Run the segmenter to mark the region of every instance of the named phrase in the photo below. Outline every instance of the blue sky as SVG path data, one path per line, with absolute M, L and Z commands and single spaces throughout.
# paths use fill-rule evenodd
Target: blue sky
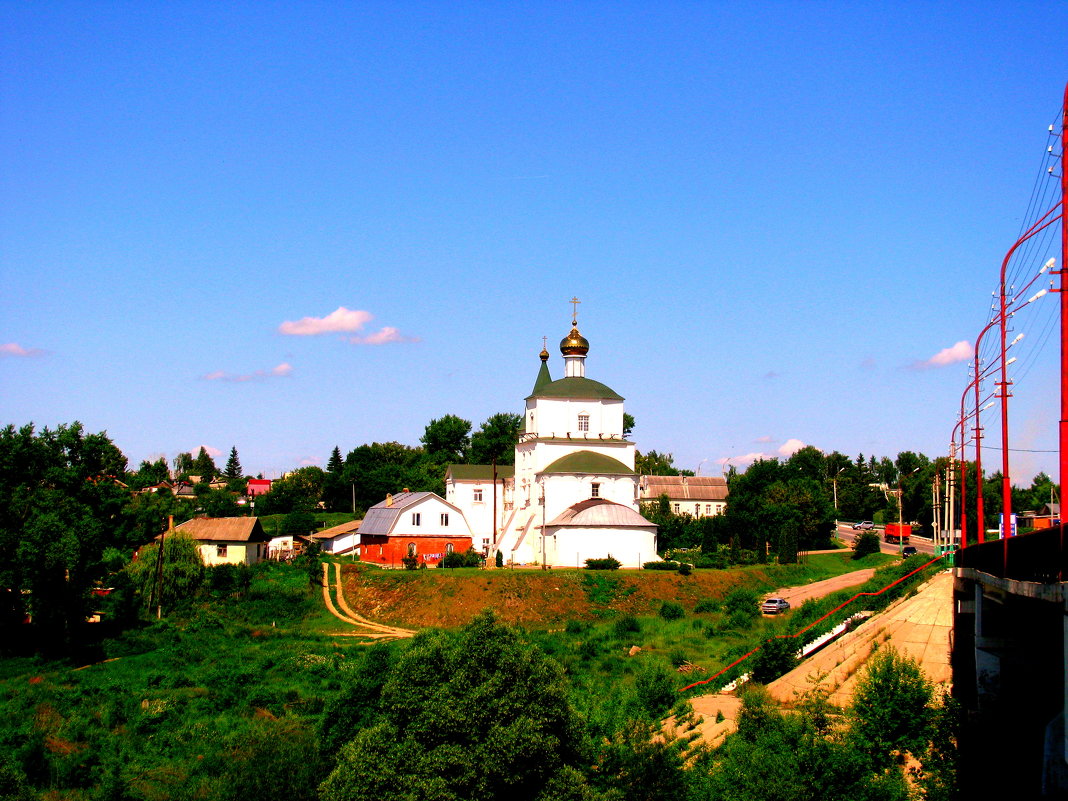
M 542 336 L 548 336 L 556 376 L 573 294 L 580 298 L 579 327 L 592 344 L 586 372 L 626 396 L 639 449 L 672 452 L 678 465 L 708 473 L 804 443 L 849 454 L 945 453 L 967 379 L 966 364 L 936 354 L 973 339 L 984 324 L 1002 256 L 1018 235 L 1037 181 L 1063 96 L 1068 5 L 1061 2 L 983 3 L 7 3 L 0 11 L 0 423 L 52 425 L 79 419 L 91 430 L 107 430 L 132 462 L 207 446 L 222 456 L 236 445 L 246 470 L 272 475 L 375 440 L 416 444 L 428 420 L 452 412 L 478 423 L 498 411 L 520 411 L 536 375 Z M 1013 471 L 1019 484 L 1055 462 L 1058 392 L 1052 295 L 1018 314 L 1020 368 L 1012 401 Z M 999 430 L 994 416 L 985 421 L 992 446 Z

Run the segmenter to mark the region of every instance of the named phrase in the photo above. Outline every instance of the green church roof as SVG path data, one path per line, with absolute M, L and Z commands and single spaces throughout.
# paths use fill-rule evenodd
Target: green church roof
M 621 401 L 625 399 L 605 384 L 583 377 L 567 377 L 541 385 L 541 374 L 532 394 L 528 399 L 536 397 L 551 398 L 604 400 L 616 400 Z
M 544 388 L 552 383 L 552 381 L 546 361 L 542 361 L 539 371 L 532 393 L 532 397 L 539 395 Z
M 582 473 L 604 475 L 635 475 L 634 471 L 621 462 L 608 456 L 591 451 L 583 450 L 565 456 L 552 463 L 540 472 L 547 474 Z
M 447 475 L 456 480 L 480 480 L 493 481 L 493 465 L 461 464 L 450 464 L 447 468 Z M 498 465 L 497 466 L 497 479 L 511 478 L 514 476 L 514 465 Z

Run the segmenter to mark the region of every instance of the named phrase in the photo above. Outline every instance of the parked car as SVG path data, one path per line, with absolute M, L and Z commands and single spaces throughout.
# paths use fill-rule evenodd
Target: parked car
M 905 559 L 916 554 L 918 550 L 912 546 L 908 546 L 903 549 L 902 554 Z
M 872 521 L 860 521 L 853 524 L 852 528 L 855 530 L 873 530 L 873 525 Z
M 789 602 L 782 598 L 773 597 L 763 601 L 760 608 L 762 613 L 767 614 L 777 614 L 787 611 L 790 607 Z

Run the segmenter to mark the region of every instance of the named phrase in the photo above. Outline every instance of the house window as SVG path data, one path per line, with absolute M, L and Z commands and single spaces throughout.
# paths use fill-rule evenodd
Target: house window
M 217 545 L 217 557 L 227 557 L 227 545 Z
M 711 515 L 712 513 L 712 505 L 710 504 L 706 504 L 705 509 L 706 516 L 707 515 Z
M 411 524 L 414 526 L 421 526 L 421 513 L 412 513 L 411 520 Z
M 483 491 L 480 487 L 473 490 L 473 501 L 479 503 L 483 502 Z
M 440 518 L 440 525 L 443 527 L 448 527 L 449 523 L 449 513 L 441 513 Z
M 579 414 L 578 417 L 578 432 L 589 432 L 589 414 Z
M 591 486 L 591 497 L 595 498 L 600 497 L 600 483 L 593 483 Z
M 674 511 L 676 514 L 680 513 L 680 504 L 678 503 L 674 503 L 673 505 Z
M 451 543 L 447 543 L 445 549 L 446 554 L 450 554 L 454 553 L 454 545 Z
M 412 557 L 416 556 L 417 552 L 417 548 L 416 543 L 412 542 L 408 544 L 407 553 L 408 557 Z

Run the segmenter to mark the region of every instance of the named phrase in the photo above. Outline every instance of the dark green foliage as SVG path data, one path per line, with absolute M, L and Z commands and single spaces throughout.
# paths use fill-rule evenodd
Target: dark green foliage
M 446 553 L 441 562 L 440 567 L 447 568 L 477 567 L 481 566 L 483 559 L 481 554 L 470 547 L 466 552 L 457 552 L 455 551 Z
M 601 749 L 593 774 L 599 789 L 606 793 L 606 798 L 624 797 L 629 801 L 683 801 L 690 797 L 690 784 L 684 761 L 684 744 L 681 740 L 665 741 L 654 724 L 647 721 L 632 720 L 626 722 L 620 731 L 614 734 Z
M 208 483 L 212 481 L 218 473 L 217 468 L 211 456 L 210 456 L 202 445 L 197 456 L 192 465 L 192 475 L 198 475 L 201 479 L 201 483 Z
M 390 667 L 396 656 L 395 648 L 388 644 L 378 644 L 368 649 L 356 663 L 343 676 L 343 687 L 339 694 L 326 706 L 319 728 L 321 746 L 324 756 L 332 760 L 343 745 L 351 740 L 355 732 L 374 724 L 377 717 L 382 690 L 390 674 Z
M 285 534 L 308 535 L 316 528 L 316 521 L 314 516 L 310 511 L 302 510 L 296 510 L 286 514 L 282 521 L 281 528 L 281 532 Z
M 611 557 L 605 558 L 593 558 L 585 560 L 585 568 L 591 570 L 616 570 L 622 565 L 619 561 Z
M 470 438 L 470 461 L 474 464 L 490 464 L 495 460 L 497 465 L 510 465 L 514 463 L 515 450 L 522 422 L 522 416 L 514 413 L 498 413 L 488 418 Z
M 162 606 L 164 612 L 169 612 L 191 600 L 200 588 L 205 576 L 205 569 L 197 541 L 180 532 L 173 532 L 164 536 L 162 562 L 160 558 L 158 542 L 144 547 L 126 569 L 133 586 L 146 609 Z
M 491 615 L 482 615 L 455 636 L 440 632 L 420 635 L 392 667 L 381 690 L 377 724 L 352 732 L 355 738 L 339 751 L 336 768 L 320 788 L 322 801 L 341 801 L 431 798 L 476 801 L 483 799 L 541 799 L 562 773 L 578 786 L 584 782 L 577 768 L 582 762 L 582 737 L 578 719 L 569 702 L 561 669 L 536 648 L 521 643 L 513 631 L 497 624 Z
M 471 422 L 455 415 L 447 414 L 440 418 L 432 419 L 426 427 L 423 435 L 420 440 L 431 460 L 440 464 L 459 463 L 466 462 L 471 444 L 470 434 L 472 426 Z
M 639 706 L 651 721 L 665 716 L 679 698 L 675 675 L 657 663 L 646 662 L 638 669 L 635 679 L 635 692 Z
M 752 590 L 744 588 L 735 588 L 724 598 L 724 605 L 728 614 L 741 614 L 751 619 L 759 617 L 759 596 Z
M 284 514 L 294 512 L 313 512 L 322 498 L 326 476 L 325 471 L 315 466 L 301 467 L 281 479 L 272 482 L 270 491 L 256 498 L 256 510 L 258 515 Z
M 661 606 L 659 612 L 660 617 L 666 620 L 676 620 L 685 617 L 685 610 L 679 603 L 672 601 L 664 601 Z
M 413 571 L 419 569 L 421 563 L 418 557 L 414 555 L 407 555 L 401 558 L 402 563 L 405 570 Z
M 242 478 L 243 474 L 236 446 L 233 446 L 224 469 L 223 474 L 229 481 L 234 481 Z
M 775 637 L 764 642 L 760 649 L 748 662 L 748 667 L 752 674 L 752 680 L 763 684 L 767 684 L 783 675 L 796 666 L 798 662 L 797 654 L 800 644 L 796 638 L 790 637 Z
M 654 570 L 675 571 L 680 567 L 680 563 L 673 561 L 666 560 L 662 561 L 654 561 L 643 563 L 643 569 L 650 570 Z
M 629 634 L 640 633 L 641 626 L 637 618 L 632 615 L 623 615 L 615 620 L 613 624 L 613 632 L 617 638 L 626 638 Z
M 852 557 L 854 559 L 860 559 L 871 554 L 880 553 L 880 542 L 878 534 L 872 531 L 866 531 L 856 537 Z
M 300 554 L 293 559 L 293 565 L 306 574 L 309 584 L 317 586 L 322 583 L 322 548 L 320 543 L 316 541 L 311 541 Z
M 854 742 L 879 765 L 889 764 L 894 752 L 920 753 L 928 741 L 932 719 L 931 703 L 933 695 L 932 686 L 915 661 L 901 656 L 893 647 L 882 646 L 869 660 L 855 691 L 851 708 L 853 718 L 852 731 Z
M 691 575 L 692 571 L 692 566 L 688 563 L 679 563 L 678 572 L 681 576 L 687 576 Z
M 706 598 L 698 601 L 695 605 L 693 611 L 695 614 L 715 612 L 719 611 L 721 604 L 715 600 L 710 598 Z
M 499 549 L 495 556 L 495 567 L 499 568 L 503 568 L 503 554 Z
M 430 458 L 425 449 L 408 447 L 395 442 L 364 444 L 349 452 L 346 457 L 341 483 L 346 494 L 355 493 L 356 508 L 366 509 L 384 500 L 388 493 L 396 494 L 406 488 L 412 491 L 432 491 L 444 496 L 444 477 L 445 463 Z

